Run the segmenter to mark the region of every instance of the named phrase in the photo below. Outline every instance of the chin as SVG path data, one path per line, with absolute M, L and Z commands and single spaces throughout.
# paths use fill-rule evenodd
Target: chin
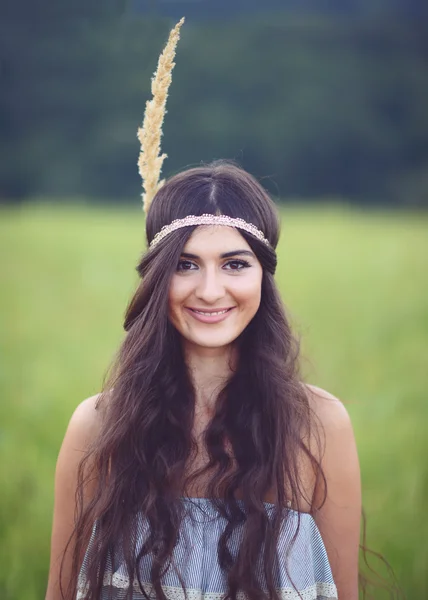
M 192 344 L 193 346 L 198 347 L 209 349 L 216 349 L 225 348 L 233 344 L 239 335 L 234 336 L 228 335 L 217 335 L 195 336 L 190 336 L 186 338 L 188 343 Z

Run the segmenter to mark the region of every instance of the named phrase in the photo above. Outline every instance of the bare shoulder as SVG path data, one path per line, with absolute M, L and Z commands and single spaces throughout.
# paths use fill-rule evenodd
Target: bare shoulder
M 104 409 L 99 405 L 101 394 L 90 397 L 81 402 L 74 411 L 69 422 L 61 447 L 58 457 L 56 473 L 56 478 L 65 481 L 71 480 L 74 486 L 75 473 L 80 462 L 89 449 L 91 445 L 98 436 L 102 425 Z
M 356 443 L 353 428 L 350 417 L 343 403 L 337 398 L 328 392 L 318 387 L 311 385 L 306 385 L 310 407 L 314 416 L 314 426 L 311 430 L 310 443 L 310 448 L 321 465 L 324 477 L 319 480 L 315 490 L 314 499 L 321 504 L 324 502 L 326 491 L 329 499 L 334 499 L 336 506 L 340 504 L 360 504 L 360 479 L 359 464 Z
M 59 584 L 62 560 L 64 556 L 64 584 L 67 585 L 67 580 L 71 572 L 71 563 L 72 547 L 69 543 L 75 526 L 76 504 L 76 492 L 78 488 L 78 479 L 79 468 L 93 441 L 97 438 L 103 421 L 104 407 L 101 401 L 103 396 L 99 394 L 88 398 L 80 403 L 74 411 L 67 428 L 58 457 L 55 474 L 55 497 L 51 544 L 51 556 L 48 586 L 45 600 L 56 600 L 62 597 Z M 84 503 L 88 502 L 92 496 L 96 485 L 96 477 L 92 476 L 89 480 L 85 480 L 82 490 Z M 85 474 L 89 473 L 92 465 L 87 465 L 89 471 L 85 468 Z M 70 552 L 65 556 L 65 551 L 68 546 Z
M 327 436 L 329 432 L 342 431 L 347 431 L 352 435 L 352 424 L 347 410 L 342 401 L 327 391 L 314 385 L 305 384 L 309 405 L 319 424 Z
M 356 443 L 352 423 L 347 410 L 342 401 L 327 391 L 316 386 L 305 384 L 309 405 L 313 416 L 309 439 L 309 448 L 322 467 L 325 479 L 318 482 L 319 487 L 315 491 L 315 496 L 319 499 L 324 497 L 324 483 L 328 485 L 333 480 L 340 480 L 342 470 L 347 472 L 350 465 L 354 465 L 355 483 L 359 477 L 359 470 Z
M 69 440 L 76 444 L 83 450 L 99 433 L 105 409 L 100 403 L 101 395 L 97 394 L 84 400 L 77 406 L 72 415 L 67 430 L 65 440 Z
M 87 398 L 78 404 L 72 416 L 72 420 L 75 424 L 79 424 L 91 430 L 97 427 L 97 424 L 99 420 L 99 407 L 98 405 L 100 397 L 100 394 L 98 394 Z
M 339 597 L 351 600 L 358 600 L 358 557 L 361 511 L 361 486 L 359 462 L 352 424 L 346 408 L 340 400 L 325 390 L 311 385 L 306 385 L 308 400 L 318 426 L 314 429 L 319 435 L 320 444 L 311 445 L 311 449 L 315 454 L 321 465 L 323 477 L 317 479 L 314 492 L 314 517 L 326 547 Z

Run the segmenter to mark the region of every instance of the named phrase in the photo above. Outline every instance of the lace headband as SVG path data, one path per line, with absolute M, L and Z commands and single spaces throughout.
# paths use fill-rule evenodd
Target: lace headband
M 270 247 L 270 243 L 262 232 L 254 225 L 240 218 L 235 218 L 225 215 L 220 215 L 204 214 L 199 216 L 191 215 L 185 217 L 181 219 L 177 219 L 162 228 L 153 238 L 149 246 L 150 251 L 163 239 L 172 232 L 183 227 L 203 225 L 214 225 L 234 227 L 246 231 Z

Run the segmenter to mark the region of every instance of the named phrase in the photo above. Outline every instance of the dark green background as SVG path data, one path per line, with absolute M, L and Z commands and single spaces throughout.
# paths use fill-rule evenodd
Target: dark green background
M 263 181 L 274 195 L 299 199 L 345 198 L 360 203 L 428 205 L 428 5 L 419 1 L 389 0 L 296 1 L 216 0 L 170 1 L 77 0 L 73 2 L 42 0 L 9 0 L 0 5 L 0 200 L 7 202 L 44 195 L 54 197 L 87 196 L 122 201 L 137 197 L 141 188 L 136 166 L 138 150 L 136 135 L 149 94 L 150 77 L 174 19 L 185 14 L 187 19 L 180 44 L 165 126 L 164 150 L 170 155 L 164 170 L 165 176 L 192 164 L 221 157 L 234 158 Z

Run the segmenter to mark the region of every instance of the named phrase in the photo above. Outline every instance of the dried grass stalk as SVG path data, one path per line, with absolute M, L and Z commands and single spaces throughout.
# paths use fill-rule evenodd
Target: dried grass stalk
M 147 215 L 152 199 L 163 184 L 165 180 L 159 181 L 163 162 L 167 155 L 160 153 L 160 146 L 163 122 L 166 111 L 166 102 L 168 95 L 168 90 L 172 80 L 172 71 L 175 65 L 174 61 L 177 44 L 180 38 L 180 29 L 184 22 L 184 18 L 171 30 L 167 44 L 159 58 L 157 69 L 152 79 L 151 89 L 153 98 L 146 103 L 145 113 L 142 127 L 138 129 L 137 136 L 141 145 L 138 163 L 139 172 L 143 181 L 143 209 Z

